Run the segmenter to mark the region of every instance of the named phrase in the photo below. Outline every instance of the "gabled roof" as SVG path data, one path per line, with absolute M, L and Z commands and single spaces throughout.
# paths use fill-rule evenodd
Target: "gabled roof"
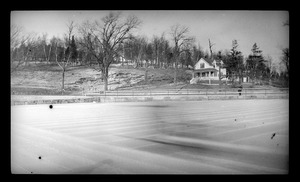
M 212 64 L 214 60 L 207 58 L 201 58 L 204 60 L 210 65 L 213 66 L 213 64 Z
M 218 60 L 206 58 L 201 58 L 204 60 L 211 66 L 213 66 L 213 62 Z M 222 65 L 223 63 L 223 61 L 221 60 Z

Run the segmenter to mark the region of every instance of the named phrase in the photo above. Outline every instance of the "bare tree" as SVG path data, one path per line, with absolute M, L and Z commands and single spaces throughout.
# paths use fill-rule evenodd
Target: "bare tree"
M 9 33 L 11 33 L 10 42 L 11 49 L 15 49 L 16 48 L 20 45 L 22 33 L 22 27 L 12 24 L 10 28 L 11 28 L 11 32 Z
M 174 82 L 176 85 L 177 81 L 177 72 L 180 55 L 184 50 L 184 48 L 183 50 L 184 45 L 193 43 L 194 40 L 195 39 L 189 36 L 188 37 L 189 30 L 188 28 L 184 26 L 179 26 L 181 25 L 177 24 L 173 26 L 172 25 L 170 34 L 173 42 L 174 42 L 173 56 L 175 61 L 175 67 Z
M 207 40 L 209 40 L 209 44 L 210 56 L 211 60 L 213 57 L 212 47 L 216 44 L 211 43 L 210 39 Z
M 193 68 L 194 66 L 200 59 L 200 58 L 204 56 L 204 53 L 202 49 L 201 48 L 200 44 L 198 43 L 197 47 L 195 44 L 194 44 L 192 48 L 192 54 Z
M 52 46 L 51 42 L 49 46 L 51 47 L 49 48 L 48 52 L 46 51 L 47 45 L 47 35 L 48 37 L 47 33 L 46 33 L 42 35 L 43 49 L 46 62 L 47 63 L 49 64 L 50 62 L 50 54 L 51 56 L 50 52 L 51 53 Z
M 29 60 L 33 60 L 32 59 L 34 52 L 34 51 L 37 47 L 38 46 L 36 38 L 36 34 L 35 33 L 32 33 L 28 34 L 26 38 L 23 38 L 26 40 L 25 44 L 27 49 L 23 50 L 27 53 L 25 54 L 24 55 L 23 59 L 25 63 L 25 68 L 28 64 Z
M 107 91 L 108 89 L 108 70 L 110 65 L 119 54 L 121 50 L 119 45 L 124 43 L 125 39 L 130 39 L 131 35 L 130 34 L 133 29 L 137 28 L 140 22 L 135 16 L 131 16 L 127 17 L 124 21 L 121 21 L 120 13 L 111 12 L 103 18 L 102 17 L 102 22 L 96 21 L 93 24 L 88 21 L 84 22 L 79 28 L 79 32 L 82 34 L 83 40 L 80 44 L 85 47 L 86 47 L 89 52 L 93 55 L 97 62 L 97 66 L 102 73 L 104 82 L 104 90 Z
M 287 70 L 287 77 L 289 77 L 289 48 L 285 48 L 283 49 L 282 50 L 282 57 L 281 59 L 285 66 Z M 283 24 L 283 26 L 285 26 L 289 27 L 289 20 L 286 20 Z
M 65 45 L 61 44 L 63 43 L 59 41 L 56 42 L 56 48 L 55 52 L 56 58 L 56 62 L 58 65 L 62 70 L 62 92 L 64 92 L 64 88 L 65 72 L 67 71 L 67 67 L 69 63 L 70 58 L 72 53 L 70 49 L 71 35 L 72 37 L 74 26 L 74 22 L 72 21 L 67 24 L 68 30 L 66 34 L 65 35 L 65 39 L 64 43 Z M 62 59 L 60 61 L 57 59 L 58 55 L 58 49 L 59 43 L 62 46 L 64 46 L 64 55 Z
M 289 48 L 284 48 L 282 51 L 282 58 L 281 59 L 285 66 L 287 70 L 287 75 L 289 75 Z
M 227 77 L 225 76 L 227 75 L 223 75 L 221 71 L 221 69 L 225 68 L 224 67 L 224 64 L 222 60 L 224 56 L 223 56 L 221 51 L 218 51 L 217 57 L 216 64 L 219 68 L 218 73 L 219 71 L 219 88 L 221 88 L 222 83 L 222 79 Z
M 24 34 L 23 29 L 22 27 L 18 26 L 12 24 L 11 27 L 10 47 L 11 54 L 10 56 L 11 73 L 15 72 L 19 67 L 25 63 L 25 67 L 27 65 L 28 59 L 32 54 L 33 51 L 32 51 L 35 46 L 36 48 L 36 44 L 35 37 L 36 39 L 36 34 L 32 33 Z
M 159 68 L 160 68 L 163 60 L 162 61 L 164 45 L 166 42 L 164 35 L 164 31 L 159 38 L 158 36 L 153 36 L 152 43 L 153 48 L 154 52 L 153 50 L 153 55 L 155 59 L 154 62 L 155 62 L 154 64 Z
M 272 84 L 272 79 L 271 79 L 276 73 L 276 66 L 271 56 L 268 55 L 266 59 L 266 62 L 265 62 L 268 69 L 269 84 Z

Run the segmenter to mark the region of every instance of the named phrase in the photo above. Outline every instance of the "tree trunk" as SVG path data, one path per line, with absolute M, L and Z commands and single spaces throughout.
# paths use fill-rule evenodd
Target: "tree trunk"
M 27 59 L 27 55 L 24 59 L 25 65 L 24 63 L 24 67 L 27 67 L 28 63 Z
M 255 72 L 253 70 L 252 75 L 252 79 L 251 77 L 252 81 L 252 86 L 256 85 L 255 84 Z
M 107 91 L 108 89 L 108 79 L 105 75 L 104 82 L 104 91 Z
M 218 73 L 219 77 L 219 87 L 220 89 L 222 84 L 221 77 L 221 69 L 219 65 L 219 75 Z
M 147 85 L 148 79 L 148 68 L 146 68 L 145 73 L 145 82 Z
M 243 77 L 242 76 L 241 70 L 239 70 L 239 84 L 243 83 L 242 82 Z
M 52 45 L 51 43 L 49 53 L 47 58 L 47 62 L 50 63 L 50 59 L 51 53 Z
M 64 91 L 64 81 L 65 73 L 65 69 L 63 69 L 62 76 L 62 91 Z
M 105 67 L 104 70 L 103 74 L 104 82 L 104 91 L 107 91 L 108 89 L 108 67 Z
M 174 84 L 178 83 L 177 82 L 177 63 L 175 61 L 175 66 L 174 79 Z
M 27 51 L 25 57 L 24 58 L 24 62 L 25 62 L 24 66 L 27 67 L 28 63 L 28 57 L 29 51 Z
M 43 60 L 47 63 L 46 64 L 50 63 L 48 61 L 46 50 L 46 45 L 44 45 L 44 52 L 45 60 Z

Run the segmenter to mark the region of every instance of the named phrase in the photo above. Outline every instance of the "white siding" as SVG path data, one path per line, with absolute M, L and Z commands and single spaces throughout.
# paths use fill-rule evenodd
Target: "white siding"
M 206 62 L 202 57 L 195 65 L 194 68 L 196 70 L 201 69 L 200 65 L 203 63 L 204 65 L 204 69 L 207 68 L 216 68 L 214 69 L 219 70 L 219 66 L 215 65 L 215 67 L 210 65 L 210 64 Z M 221 70 L 220 70 L 223 76 L 224 75 L 225 77 L 226 73 L 226 68 L 221 68 Z M 217 75 L 216 77 L 213 75 L 214 76 L 210 78 L 217 78 L 218 78 L 219 74 L 219 71 L 217 71 Z M 217 62 L 214 59 L 213 64 Z M 223 64 L 223 61 L 221 61 L 221 64 Z M 203 75 L 200 76 L 203 77 Z M 195 76 L 197 76 L 196 74 Z
M 226 75 L 226 68 L 222 68 L 224 69 L 221 69 L 222 74 L 225 75 Z
M 202 58 L 195 64 L 195 68 L 193 69 L 201 69 L 200 66 L 201 63 L 204 63 L 204 68 L 213 68 L 213 66 L 210 66 L 209 63 L 208 63 Z

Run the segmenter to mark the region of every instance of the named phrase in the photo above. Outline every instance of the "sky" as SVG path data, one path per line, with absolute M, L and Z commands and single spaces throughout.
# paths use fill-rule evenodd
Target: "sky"
M 239 49 L 246 58 L 251 52 L 251 48 L 256 42 L 265 57 L 270 56 L 275 62 L 280 60 L 281 54 L 281 49 L 289 47 L 289 27 L 282 24 L 289 20 L 289 11 L 230 11 L 220 10 L 216 11 L 188 10 L 164 11 L 166 10 L 149 10 L 151 11 L 139 10 L 132 11 L 124 10 L 121 15 L 125 17 L 129 15 L 135 15 L 143 22 L 135 33 L 139 35 L 145 35 L 150 41 L 154 35 L 160 36 L 164 32 L 167 39 L 171 38 L 169 33 L 172 25 L 179 24 L 189 28 L 189 34 L 196 39 L 195 43 L 200 45 L 204 51 L 208 51 L 208 38 L 214 44 L 213 49 L 214 52 L 227 50 L 231 49 L 233 40 L 236 39 L 239 45 Z M 67 21 L 72 20 L 79 24 L 86 20 L 92 21 L 97 20 L 101 21 L 101 18 L 107 15 L 110 11 L 11 11 L 11 24 L 15 24 L 23 27 L 25 32 L 35 32 L 39 34 L 47 33 L 49 39 L 53 36 L 58 36 L 62 37 L 67 30 Z

